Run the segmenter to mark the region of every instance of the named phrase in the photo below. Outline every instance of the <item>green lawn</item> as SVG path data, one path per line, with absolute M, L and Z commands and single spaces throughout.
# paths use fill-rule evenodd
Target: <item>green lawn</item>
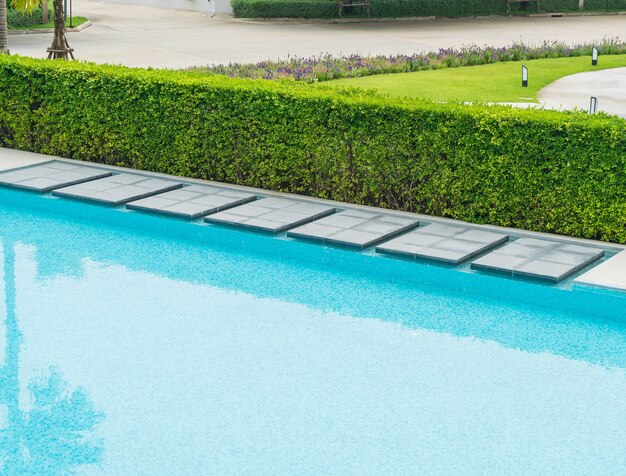
M 25 30 L 48 29 L 53 29 L 54 25 L 52 21 L 48 22 L 50 23 L 44 24 L 38 24 L 25 26 L 15 27 L 9 28 L 12 30 Z M 76 27 L 84 23 L 89 20 L 87 18 L 78 16 L 74 16 L 72 19 L 72 27 Z M 66 23 L 66 27 L 69 28 L 70 26 L 70 20 L 71 19 L 67 18 Z
M 450 68 L 409 73 L 386 74 L 376 75 L 359 78 L 342 79 L 319 84 L 330 84 L 338 86 L 352 86 L 377 89 L 379 92 L 393 96 L 427 98 L 438 101 L 446 100 L 504 102 L 537 102 L 537 92 L 546 85 L 562 77 L 581 72 L 618 67 L 626 67 L 626 55 L 608 55 L 600 57 L 598 66 L 591 66 L 591 57 L 579 57 L 531 60 L 523 62 L 508 62 L 466 67 Z M 521 86 L 521 64 L 526 64 L 529 70 L 529 86 L 525 88 Z

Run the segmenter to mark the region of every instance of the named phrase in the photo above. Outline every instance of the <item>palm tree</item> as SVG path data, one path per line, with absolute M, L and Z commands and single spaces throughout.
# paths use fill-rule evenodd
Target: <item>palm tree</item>
M 0 0 L 0 54 L 9 54 L 8 45 L 8 37 L 7 14 L 7 7 L 6 0 Z
M 8 35 L 7 12 L 7 0 L 0 0 L 0 54 L 9 54 L 8 45 Z M 31 12 L 37 5 L 36 0 L 11 0 L 11 5 L 18 10 Z

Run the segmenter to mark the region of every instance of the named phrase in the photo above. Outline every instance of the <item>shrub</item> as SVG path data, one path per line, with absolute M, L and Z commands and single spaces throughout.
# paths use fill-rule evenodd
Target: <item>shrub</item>
M 38 25 L 43 23 L 43 10 L 40 8 L 35 8 L 32 13 L 22 13 L 16 10 L 12 9 L 8 9 L 7 14 L 7 21 L 9 28 L 25 27 L 29 26 Z M 52 19 L 53 17 L 53 12 L 51 8 L 49 11 L 49 18 Z
M 502 15 L 506 15 L 506 4 L 504 0 L 484 0 L 478 1 L 456 0 L 370 0 L 371 16 L 376 17 L 452 17 Z M 290 17 L 299 18 L 325 18 L 338 16 L 337 2 L 333 0 L 231 0 L 235 17 L 262 18 Z M 572 12 L 580 10 L 578 0 L 541 0 L 541 12 Z M 613 11 L 626 10 L 626 0 L 586 0 L 584 11 Z M 536 4 L 532 3 L 511 5 L 511 13 L 516 14 L 538 13 Z M 351 13 L 349 10 L 345 16 L 365 16 L 365 10 L 356 6 Z
M 16 57 L 0 57 L 0 146 L 169 173 L 466 220 L 626 243 L 626 122 L 618 117 L 458 104 L 442 104 L 387 98 L 355 89 L 344 92 L 331 87 L 315 88 L 305 83 L 238 79 L 170 71 L 136 70 L 120 67 L 43 61 Z
M 232 0 L 231 5 L 235 17 L 248 18 L 285 18 L 289 17 L 302 18 L 329 18 L 337 15 L 338 11 L 337 2 L 333 0 Z

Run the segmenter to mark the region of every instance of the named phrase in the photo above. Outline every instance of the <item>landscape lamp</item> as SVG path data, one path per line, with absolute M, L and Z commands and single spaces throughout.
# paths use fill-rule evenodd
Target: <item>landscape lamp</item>
M 598 111 L 598 101 L 596 97 L 591 97 L 590 102 L 589 112 L 590 114 L 597 113 Z
M 528 68 L 524 65 L 522 65 L 522 87 L 528 87 Z
M 592 52 L 592 66 L 596 66 L 598 62 L 598 49 L 594 46 L 593 45 Z

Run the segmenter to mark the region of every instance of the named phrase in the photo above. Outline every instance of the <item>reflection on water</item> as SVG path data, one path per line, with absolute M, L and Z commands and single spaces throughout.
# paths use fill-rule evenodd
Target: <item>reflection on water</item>
M 5 330 L 5 355 L 4 364 L 0 369 L 0 406 L 3 410 L 0 432 L 0 472 L 9 475 L 41 475 L 52 476 L 72 473 L 76 467 L 100 462 L 104 447 L 103 439 L 91 439 L 90 432 L 104 419 L 104 415 L 96 410 L 87 392 L 83 388 L 70 389 L 58 368 L 51 367 L 38 377 L 31 378 L 27 386 L 29 410 L 23 410 L 20 400 L 20 351 L 23 341 L 16 317 L 16 289 L 14 244 L 4 242 L 3 251 Z

